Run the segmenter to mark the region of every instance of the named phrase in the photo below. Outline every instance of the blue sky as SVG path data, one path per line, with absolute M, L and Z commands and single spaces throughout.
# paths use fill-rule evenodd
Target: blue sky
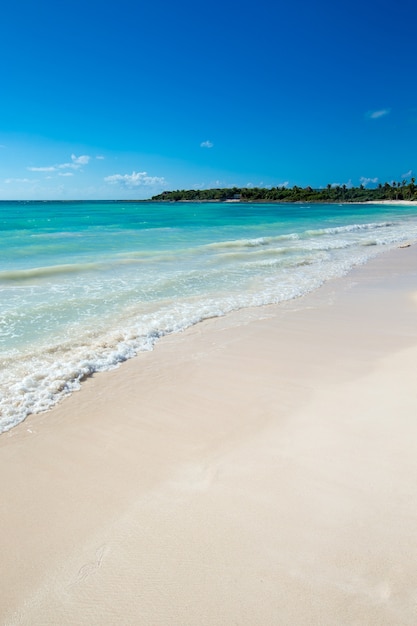
M 417 5 L 414 0 L 394 3 L 380 0 L 346 2 L 293 0 L 285 2 L 235 2 L 214 0 L 203 4 L 186 0 L 163 2 L 74 0 L 65 4 L 44 0 L 16 0 L 3 6 L 0 28 L 0 199 L 67 199 L 146 198 L 165 189 L 279 185 L 376 184 L 417 175 L 417 48 L 416 41 Z

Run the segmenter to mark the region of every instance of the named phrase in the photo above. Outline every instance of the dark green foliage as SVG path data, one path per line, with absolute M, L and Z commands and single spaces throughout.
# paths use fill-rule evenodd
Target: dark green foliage
M 377 188 L 367 189 L 363 185 L 359 187 L 333 186 L 329 184 L 323 189 L 314 189 L 309 186 L 304 188 L 296 186 L 292 188 L 282 187 L 260 188 L 234 188 L 197 190 L 186 190 L 166 191 L 150 199 L 154 201 L 215 201 L 238 200 L 242 202 L 317 202 L 324 203 L 377 201 L 382 200 L 417 200 L 417 187 L 415 183 L 415 178 L 411 178 L 410 184 L 405 181 L 379 184 Z

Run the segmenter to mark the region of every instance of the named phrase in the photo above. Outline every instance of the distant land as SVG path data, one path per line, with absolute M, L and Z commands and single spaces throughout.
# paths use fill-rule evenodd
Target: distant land
M 152 197 L 151 201 L 200 201 L 271 202 L 318 202 L 323 203 L 348 202 L 387 201 L 417 201 L 417 187 L 413 176 L 410 181 L 404 180 L 395 182 L 380 184 L 375 188 L 367 188 L 362 185 L 358 187 L 352 187 L 344 185 L 334 185 L 328 184 L 326 188 L 314 189 L 310 186 L 304 187 L 293 186 L 293 188 L 283 187 L 257 188 L 259 187 L 243 188 L 234 187 L 230 188 L 218 188 L 199 190 L 187 190 L 165 191 Z

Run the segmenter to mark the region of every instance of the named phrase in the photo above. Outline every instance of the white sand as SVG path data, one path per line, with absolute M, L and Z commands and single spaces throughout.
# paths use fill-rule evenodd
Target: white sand
M 143 354 L 114 371 L 94 377 L 81 390 L 52 411 L 32 418 L 0 437 L 1 502 L 0 621 L 4 625 L 52 626 L 63 625 L 294 626 L 414 626 L 417 622 L 417 394 L 415 389 L 417 354 L 417 245 L 388 253 L 309 296 L 280 306 L 253 310 L 210 321 L 161 341 L 152 353 Z
M 390 205 L 417 206 L 417 201 L 409 200 L 375 200 L 373 201 L 369 201 L 362 203 L 365 204 L 381 204 Z

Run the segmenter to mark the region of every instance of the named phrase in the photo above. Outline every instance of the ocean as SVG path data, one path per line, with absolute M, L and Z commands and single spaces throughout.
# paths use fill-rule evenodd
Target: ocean
M 82 380 L 92 373 L 111 369 L 142 351 L 152 349 L 159 338 L 169 333 L 178 332 L 202 320 L 243 308 L 271 304 L 298 297 L 318 288 L 327 280 L 344 275 L 353 267 L 404 241 L 417 238 L 417 212 L 413 206 L 363 205 L 104 202 L 3 202 L 0 208 L 0 432 L 7 431 L 31 414 L 47 410 L 64 396 L 78 389 Z

